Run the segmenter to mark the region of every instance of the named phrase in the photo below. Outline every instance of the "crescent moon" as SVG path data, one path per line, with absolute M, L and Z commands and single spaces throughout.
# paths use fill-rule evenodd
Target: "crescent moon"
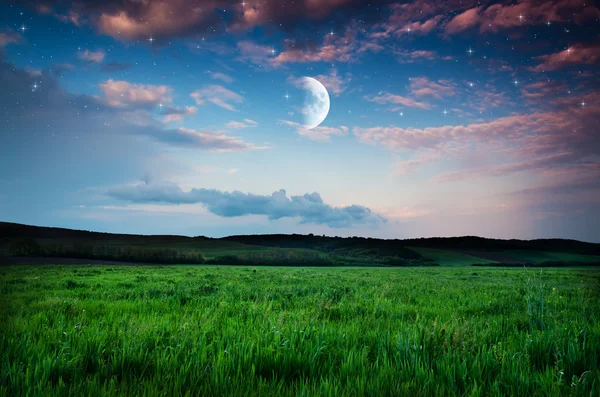
M 330 99 L 326 88 L 316 79 L 309 77 L 303 77 L 301 81 L 303 88 L 309 91 L 306 94 L 302 113 L 304 114 L 304 127 L 308 129 L 313 129 L 322 123 L 327 116 L 330 109 Z

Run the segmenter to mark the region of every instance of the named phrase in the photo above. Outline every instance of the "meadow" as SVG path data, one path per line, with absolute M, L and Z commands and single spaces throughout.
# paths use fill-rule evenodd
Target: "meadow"
M 501 396 L 600 396 L 600 271 L 599 267 L 550 269 L 447 267 L 258 267 L 194 265 L 160 266 L 25 265 L 0 267 L 0 349 L 1 355 L 0 396 L 70 395 L 333 396 Z

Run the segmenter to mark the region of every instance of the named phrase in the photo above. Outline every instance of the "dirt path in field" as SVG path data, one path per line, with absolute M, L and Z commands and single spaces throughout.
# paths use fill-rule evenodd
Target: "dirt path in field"
M 137 266 L 170 266 L 166 265 L 145 263 L 129 262 L 113 261 L 89 259 L 71 258 L 47 257 L 0 257 L 0 266 L 5 265 L 19 265 L 24 264 L 29 265 L 50 264 L 73 265 L 85 264 L 102 265 L 114 265 Z

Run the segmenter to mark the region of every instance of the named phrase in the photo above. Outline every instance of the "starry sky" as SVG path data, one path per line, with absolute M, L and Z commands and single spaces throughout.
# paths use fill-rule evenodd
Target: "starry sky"
M 294 233 L 391 238 L 472 235 L 499 238 L 570 238 L 600 243 L 600 7 L 590 0 L 520 1 L 427 0 L 421 1 L 304 0 L 78 0 L 0 0 L 0 221 L 124 233 L 224 236 L 253 233 Z M 302 122 L 304 94 L 299 83 L 304 76 L 316 78 L 327 88 L 332 103 L 328 116 L 318 127 L 307 129 Z

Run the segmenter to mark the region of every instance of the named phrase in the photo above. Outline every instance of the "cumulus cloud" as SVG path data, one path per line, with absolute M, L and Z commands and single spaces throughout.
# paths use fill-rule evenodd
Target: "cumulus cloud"
M 325 142 L 330 140 L 332 135 L 345 135 L 348 131 L 347 127 L 343 126 L 339 128 L 328 127 L 324 126 L 318 126 L 311 129 L 308 129 L 302 124 L 286 120 L 282 120 L 281 123 L 290 127 L 294 128 L 298 134 L 306 138 L 317 141 Z
M 171 97 L 172 89 L 164 85 L 147 85 L 131 83 L 126 81 L 118 81 L 110 79 L 99 85 L 104 94 L 103 100 L 109 105 L 113 107 L 142 107 L 151 108 L 163 104 L 171 103 Z
M 263 215 L 272 220 L 284 218 L 299 218 L 301 223 L 323 224 L 333 228 L 344 228 L 359 225 L 367 225 L 371 227 L 379 227 L 386 222 L 386 218 L 373 212 L 369 208 L 359 205 L 353 205 L 342 207 L 334 207 L 325 203 L 317 192 L 301 195 L 288 197 L 285 189 L 274 192 L 270 195 L 259 195 L 237 191 L 225 192 L 214 189 L 196 188 L 186 192 L 177 185 L 170 183 L 153 183 L 148 180 L 138 184 L 117 186 L 107 190 L 107 195 L 116 199 L 139 203 L 192 204 L 198 203 L 204 205 L 208 211 L 216 215 L 224 217 L 233 217 L 249 215 Z
M 103 50 L 91 51 L 86 49 L 77 53 L 77 57 L 82 60 L 92 63 L 101 63 L 104 59 L 106 55 L 106 54 Z
M 191 95 L 198 105 L 204 105 L 207 101 L 218 106 L 231 111 L 237 111 L 237 110 L 232 103 L 241 103 L 245 100 L 242 96 L 220 85 L 209 85 L 201 89 L 194 91 Z

